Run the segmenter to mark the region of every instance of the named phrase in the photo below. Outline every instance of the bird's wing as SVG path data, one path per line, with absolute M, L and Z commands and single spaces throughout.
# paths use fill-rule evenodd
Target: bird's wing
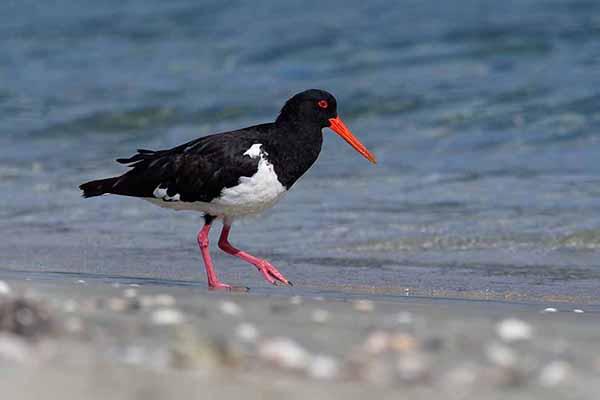
M 161 198 L 166 201 L 177 201 L 192 202 L 197 201 L 208 202 L 219 195 L 224 188 L 236 186 L 241 176 L 253 176 L 258 168 L 258 159 L 243 154 L 257 141 L 256 136 L 258 126 L 246 129 L 203 137 L 168 150 L 154 151 L 141 149 L 130 158 L 116 160 L 121 163 L 130 165 L 131 170 L 121 176 L 112 187 L 111 193 L 139 197 Z

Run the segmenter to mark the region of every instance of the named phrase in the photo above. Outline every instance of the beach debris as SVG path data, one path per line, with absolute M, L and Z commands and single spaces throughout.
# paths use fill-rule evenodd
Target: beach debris
M 559 311 L 555 308 L 553 307 L 549 307 L 542 310 L 542 313 L 554 313 Z
M 539 378 L 539 382 L 542 386 L 551 387 L 559 385 L 565 382 L 571 378 L 573 374 L 572 368 L 570 364 L 564 361 L 554 361 L 543 367 L 540 373 Z
M 362 347 L 362 348 L 366 353 L 374 355 L 385 353 L 391 351 L 400 353 L 414 350 L 417 348 L 418 344 L 417 340 L 411 335 L 399 332 L 400 333 L 390 333 L 381 330 L 377 330 L 370 333 L 367 337 Z
M 584 313 L 584 310 L 580 309 L 573 309 L 573 312 L 576 313 Z
M 79 306 L 78 302 L 76 300 L 72 299 L 66 299 L 63 304 L 63 308 L 65 312 L 72 313 L 78 310 Z
M 362 347 L 369 354 L 375 355 L 380 354 L 387 351 L 389 345 L 390 339 L 390 335 L 384 331 L 377 330 L 370 333 L 367 337 Z
M 30 362 L 33 358 L 33 350 L 24 339 L 15 335 L 3 333 L 0 333 L 0 361 L 10 362 L 22 364 Z
M 311 320 L 316 323 L 325 323 L 329 320 L 330 316 L 329 312 L 327 310 L 321 309 L 314 309 L 311 315 Z
M 507 368 L 512 367 L 516 364 L 518 358 L 516 352 L 508 346 L 495 342 L 486 347 L 486 355 L 490 361 L 496 365 Z
M 299 305 L 303 303 L 303 299 L 301 296 L 295 295 L 297 296 L 292 296 L 290 299 L 290 304 L 295 305 Z
M 171 366 L 175 368 L 184 369 L 204 369 L 216 367 L 223 362 L 223 355 L 220 353 L 224 346 L 220 345 L 214 340 L 202 337 L 198 338 L 191 329 L 182 327 L 177 329 L 175 334 L 176 340 L 169 350 L 170 352 Z
M 182 323 L 185 319 L 183 313 L 177 309 L 171 308 L 159 308 L 152 313 L 151 318 L 153 323 L 157 325 L 173 325 Z
M 365 312 L 372 312 L 374 309 L 374 304 L 371 300 L 362 299 L 353 302 L 353 307 L 356 311 Z
M 128 307 L 128 301 L 124 299 L 118 297 L 114 297 L 109 299 L 107 303 L 108 307 L 111 311 L 120 312 L 124 312 Z
M 301 370 L 306 369 L 310 361 L 310 354 L 300 345 L 295 341 L 290 338 L 284 337 L 276 337 L 264 340 L 258 347 L 258 356 L 262 359 L 274 365 L 275 366 L 293 370 Z
M 307 368 L 307 373 L 310 377 L 321 380 L 331 380 L 335 379 L 339 376 L 340 368 L 340 363 L 334 358 L 330 356 L 324 355 L 314 355 L 310 360 L 309 364 Z
M 7 332 L 30 339 L 37 338 L 48 334 L 54 332 L 54 323 L 47 309 L 40 304 L 31 300 L 23 298 L 16 298 L 3 301 L 0 300 L 0 332 Z
M 415 352 L 411 352 L 399 357 L 396 364 L 396 372 L 400 380 L 404 382 L 412 383 L 425 380 L 430 376 L 430 370 L 427 362 L 425 358 L 421 353 Z
M 396 352 L 407 352 L 413 350 L 417 348 L 417 341 L 414 336 L 402 333 L 397 333 L 391 335 L 389 339 L 389 348 Z
M 220 305 L 219 309 L 223 314 L 233 316 L 238 316 L 241 314 L 242 310 L 240 306 L 234 302 L 230 301 L 223 301 Z
M 248 343 L 255 343 L 259 336 L 259 332 L 255 325 L 245 322 L 238 325 L 236 329 L 236 336 L 242 341 Z
M 11 293 L 11 289 L 9 285 L 5 282 L 1 280 L 0 281 L 0 295 L 8 295 Z
M 531 325 L 519 319 L 513 318 L 508 318 L 498 323 L 496 327 L 496 331 L 499 337 L 503 340 L 507 342 L 512 342 L 517 341 L 528 340 L 532 338 L 533 334 L 533 329 Z
M 119 353 L 117 356 L 123 363 L 131 365 L 147 367 L 158 369 L 163 369 L 172 364 L 172 356 L 168 349 L 160 346 L 156 347 L 150 347 L 134 344 L 119 349 Z

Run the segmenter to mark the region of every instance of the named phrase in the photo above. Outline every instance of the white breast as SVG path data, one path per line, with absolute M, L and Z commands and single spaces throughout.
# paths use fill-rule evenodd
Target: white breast
M 148 199 L 153 203 L 163 207 L 179 210 L 194 210 L 222 217 L 233 217 L 249 215 L 259 213 L 273 206 L 283 195 L 286 191 L 285 187 L 279 182 L 273 166 L 266 158 L 267 154 L 261 148 L 262 144 L 254 144 L 242 154 L 253 159 L 259 158 L 258 168 L 255 174 L 249 177 L 241 177 L 237 186 L 223 189 L 220 196 L 208 203 L 204 202 L 196 202 L 192 203 L 179 201 L 179 195 L 167 196 L 166 190 L 158 188 L 154 191 L 155 199 Z

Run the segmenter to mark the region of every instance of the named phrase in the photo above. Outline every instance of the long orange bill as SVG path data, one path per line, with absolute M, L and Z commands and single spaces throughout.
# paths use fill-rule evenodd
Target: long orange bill
M 339 117 L 331 118 L 329 120 L 330 124 L 330 128 L 334 131 L 353 147 L 354 149 L 371 162 L 375 164 L 376 160 L 374 155 L 355 137 L 349 129 L 342 121 Z

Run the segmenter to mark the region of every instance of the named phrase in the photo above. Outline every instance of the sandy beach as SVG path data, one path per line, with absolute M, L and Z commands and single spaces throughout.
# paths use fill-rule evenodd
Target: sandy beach
M 42 279 L 3 280 L 0 301 L 0 386 L 7 399 L 35 399 L 42 394 L 49 399 L 143 399 L 183 397 L 232 399 L 335 398 L 361 399 L 366 397 L 422 399 L 443 393 L 447 399 L 476 398 L 484 399 L 529 398 L 534 394 L 550 399 L 591 399 L 600 387 L 600 366 L 597 307 L 563 302 L 550 305 L 542 302 L 527 303 L 406 296 L 405 301 L 355 299 L 341 301 L 281 294 L 215 293 L 198 286 L 188 287 L 111 283 L 97 281 Z
M 163 399 L 198 398 L 231 400 L 274 399 L 598 399 L 600 391 L 600 46 L 600 0 L 451 1 L 240 1 L 200 0 L 11 1 L 0 1 L 0 299 L 0 400 Z M 164 150 L 213 134 L 276 121 L 290 96 L 310 88 L 321 88 L 335 95 L 338 116 L 378 161 L 373 166 L 328 127 L 323 129 L 319 158 L 275 207 L 256 217 L 236 220 L 230 235 L 231 245 L 273 264 L 294 286 L 272 286 L 249 264 L 218 249 L 221 220 L 211 230 L 210 249 L 217 275 L 224 283 L 250 287 L 248 293 L 209 293 L 197 236 L 205 220 L 200 213 L 167 210 L 130 196 L 110 195 L 85 199 L 78 188 L 83 182 L 122 175 L 128 168 L 114 160 L 132 157 L 137 149 Z M 229 141 L 224 152 L 237 160 L 258 143 L 273 157 L 276 175 L 289 183 L 314 157 L 321 121 L 312 139 L 282 152 L 266 149 L 271 137 L 253 136 L 252 145 L 235 154 Z M 177 167 L 152 184 L 142 198 L 182 181 L 182 193 L 200 192 L 199 177 L 210 175 L 210 192 L 226 174 L 210 151 L 206 158 L 209 171 Z M 280 180 L 269 179 L 266 194 L 280 193 Z M 284 129 L 281 137 L 296 139 L 305 129 Z

